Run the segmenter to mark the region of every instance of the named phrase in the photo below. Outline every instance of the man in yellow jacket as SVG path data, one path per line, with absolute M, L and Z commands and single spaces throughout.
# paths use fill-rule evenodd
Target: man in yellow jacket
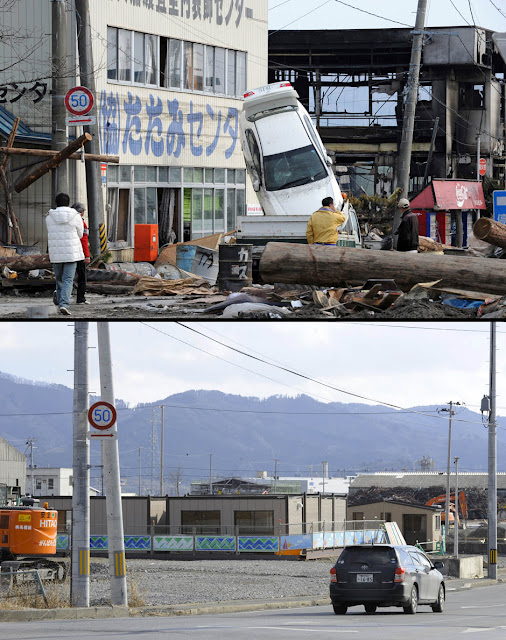
M 346 219 L 344 214 L 337 210 L 332 197 L 327 197 L 322 200 L 322 207 L 312 214 L 307 226 L 306 235 L 309 244 L 332 245 L 336 245 L 338 240 L 338 232 L 337 228 L 344 223 Z

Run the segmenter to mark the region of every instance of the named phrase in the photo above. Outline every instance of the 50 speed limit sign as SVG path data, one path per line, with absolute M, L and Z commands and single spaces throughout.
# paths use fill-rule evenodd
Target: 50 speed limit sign
M 93 109 L 94 103 L 94 98 L 92 93 L 87 87 L 77 86 L 68 91 L 65 97 L 65 105 L 67 110 L 74 116 L 85 116 Z
M 115 407 L 110 403 L 103 401 L 95 402 L 89 409 L 88 414 L 88 419 L 91 426 L 100 431 L 105 431 L 114 426 L 117 418 L 117 413 Z

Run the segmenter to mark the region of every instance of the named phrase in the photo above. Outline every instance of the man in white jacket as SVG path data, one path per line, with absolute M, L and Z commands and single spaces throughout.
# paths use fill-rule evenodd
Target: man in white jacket
M 56 209 L 50 209 L 46 217 L 46 223 L 48 234 L 48 247 L 50 259 L 53 265 L 56 281 L 55 302 L 58 306 L 60 314 L 71 315 L 69 308 L 74 278 L 78 261 L 85 260 L 81 242 L 83 234 L 83 222 L 80 213 L 69 207 L 70 199 L 67 194 L 61 193 L 55 197 Z

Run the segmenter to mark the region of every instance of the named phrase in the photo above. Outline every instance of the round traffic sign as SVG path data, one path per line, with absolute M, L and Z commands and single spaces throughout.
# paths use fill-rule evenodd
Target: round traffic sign
M 482 177 L 483 176 L 486 174 L 487 163 L 485 158 L 481 158 L 479 162 L 479 173 Z
M 89 423 L 95 428 L 99 430 L 105 430 L 110 428 L 115 424 L 117 417 L 117 413 L 115 407 L 110 403 L 103 401 L 95 402 L 89 409 L 88 416 Z
M 74 116 L 82 116 L 87 114 L 92 110 L 94 103 L 94 97 L 91 91 L 87 87 L 77 86 L 68 91 L 65 97 L 65 105 L 67 110 Z

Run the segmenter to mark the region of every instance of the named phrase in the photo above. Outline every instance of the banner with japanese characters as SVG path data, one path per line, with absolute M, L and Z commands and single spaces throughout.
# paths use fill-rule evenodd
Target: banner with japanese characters
M 190 166 L 239 166 L 243 163 L 239 137 L 239 109 L 242 105 L 240 101 L 221 100 L 215 97 L 188 93 L 152 92 L 117 86 L 99 93 L 98 114 L 101 152 L 105 154 L 119 155 L 122 163 L 127 162 L 147 164 L 175 163 Z

